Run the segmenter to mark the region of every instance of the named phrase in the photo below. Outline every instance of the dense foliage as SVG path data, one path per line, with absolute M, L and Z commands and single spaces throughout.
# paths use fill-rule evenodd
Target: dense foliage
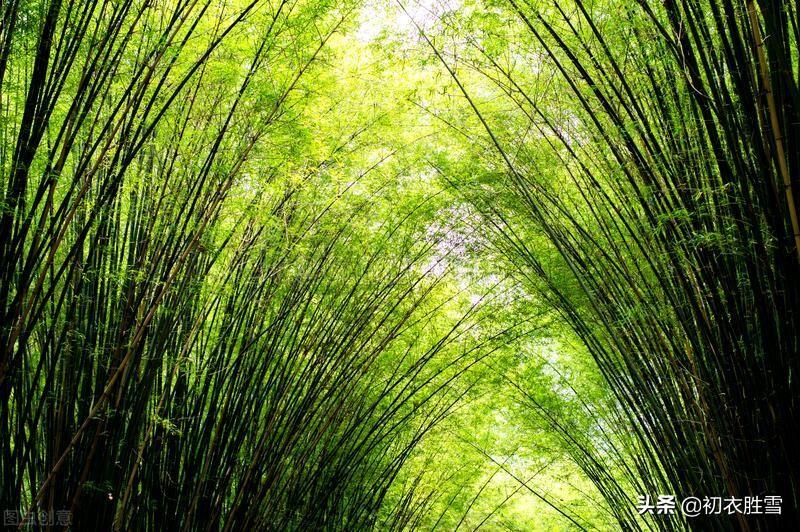
M 41 526 L 44 516 L 67 515 L 74 530 L 390 530 L 429 529 L 771 530 L 796 526 L 800 466 L 791 435 L 799 422 L 796 375 L 800 350 L 800 224 L 797 211 L 800 125 L 798 5 L 787 2 L 560 0 L 367 1 L 261 0 L 3 0 L 0 12 L 0 505 L 14 526 Z M 638 498 L 658 495 L 730 497 L 782 496 L 783 515 L 662 515 L 637 511 Z

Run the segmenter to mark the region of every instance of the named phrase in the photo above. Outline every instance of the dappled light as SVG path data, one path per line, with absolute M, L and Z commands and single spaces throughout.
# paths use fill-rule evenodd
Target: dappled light
M 797 530 L 800 471 L 797 452 L 800 291 L 800 89 L 798 5 L 787 1 L 667 0 L 3 0 L 0 4 L 0 505 L 8 529 L 102 531 L 715 530 Z

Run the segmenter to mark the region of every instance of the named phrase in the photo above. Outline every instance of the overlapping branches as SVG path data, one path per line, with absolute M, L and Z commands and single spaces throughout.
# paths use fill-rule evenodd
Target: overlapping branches
M 616 397 L 620 410 L 605 422 L 628 431 L 587 437 L 532 402 L 554 425 L 625 528 L 654 526 L 668 530 L 689 525 L 678 516 L 643 524 L 633 512 L 633 493 L 741 497 L 780 493 L 789 507 L 796 507 L 798 463 L 790 448 L 788 428 L 797 424 L 797 324 L 800 299 L 796 208 L 797 126 L 797 10 L 788 3 L 680 2 L 623 4 L 574 1 L 546 5 L 510 0 L 507 6 L 521 28 L 500 33 L 512 43 L 488 51 L 485 38 L 466 36 L 471 55 L 456 56 L 427 38 L 465 96 L 501 159 L 507 179 L 491 188 L 456 182 L 494 228 L 497 245 L 585 341 Z M 737 515 L 693 519 L 692 524 L 711 529 L 765 529 L 768 521 Z M 487 81 L 512 107 L 499 114 L 473 92 L 465 67 Z M 538 64 L 520 63 L 519 58 L 537 58 Z

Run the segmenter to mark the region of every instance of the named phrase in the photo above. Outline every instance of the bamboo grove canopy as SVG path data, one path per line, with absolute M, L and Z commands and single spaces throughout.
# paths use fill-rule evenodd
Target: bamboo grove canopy
M 797 3 L 777 0 L 2 0 L 0 30 L 0 502 L 6 527 L 56 530 L 791 530 L 799 527 L 800 461 L 797 445 L 800 355 L 800 16 Z

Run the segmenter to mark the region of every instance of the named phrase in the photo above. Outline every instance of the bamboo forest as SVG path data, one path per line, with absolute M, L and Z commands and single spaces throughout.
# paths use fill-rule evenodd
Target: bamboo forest
M 800 530 L 800 216 L 800 4 L 786 0 L 0 0 L 0 501 L 4 530 L 89 531 L 774 531 Z

